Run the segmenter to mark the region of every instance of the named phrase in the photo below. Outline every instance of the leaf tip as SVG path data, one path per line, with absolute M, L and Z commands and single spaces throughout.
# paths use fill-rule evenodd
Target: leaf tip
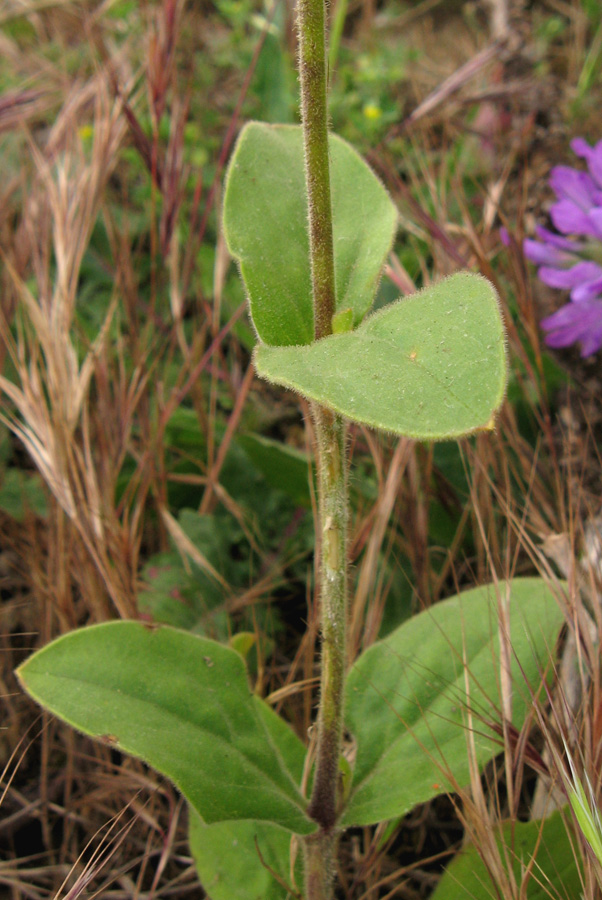
M 18 682 L 22 689 L 27 690 L 26 682 L 24 674 L 24 670 L 30 660 L 26 660 L 18 666 L 14 671 L 16 677 Z

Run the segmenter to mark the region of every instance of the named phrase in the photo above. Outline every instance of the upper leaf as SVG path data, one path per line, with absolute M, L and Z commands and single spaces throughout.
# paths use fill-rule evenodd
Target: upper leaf
M 353 333 L 333 335 L 304 347 L 257 347 L 254 358 L 258 374 L 268 380 L 293 389 L 355 421 L 388 431 L 422 440 L 451 438 L 493 427 L 493 418 L 503 399 L 507 372 L 503 324 L 494 288 L 485 278 L 467 273 L 459 273 L 384 308 L 367 319 Z
M 357 753 L 349 802 L 341 820 L 344 826 L 367 825 L 399 816 L 439 793 L 469 782 L 468 730 L 474 729 L 474 750 L 479 766 L 501 750 L 495 729 L 501 720 L 498 605 L 495 588 L 491 585 L 471 590 L 438 604 L 409 620 L 383 641 L 368 649 L 353 666 L 346 687 L 346 725 L 357 741 Z M 499 584 L 499 603 L 506 604 L 509 586 L 508 610 L 513 676 L 512 721 L 520 729 L 532 700 L 530 689 L 535 690 L 548 663 L 564 618 L 557 599 L 543 579 L 527 578 Z
M 277 126 L 251 122 L 242 130 L 230 163 L 226 180 L 223 226 L 230 253 L 238 259 L 250 302 L 252 319 L 260 339 L 268 345 L 282 346 L 309 344 L 314 339 L 314 326 L 308 232 L 308 209 L 305 179 L 302 129 L 298 126 Z M 371 306 L 382 267 L 394 237 L 397 217 L 395 208 L 383 186 L 362 158 L 340 137 L 329 135 L 337 310 L 352 309 L 354 326 L 359 324 Z
M 62 637 L 37 652 L 19 668 L 18 675 L 24 687 L 39 703 L 83 732 L 137 756 L 173 780 L 207 823 L 241 818 L 273 822 L 301 834 L 312 833 L 316 826 L 304 813 L 306 804 L 297 787 L 303 763 L 305 749 L 286 724 L 250 692 L 244 663 L 237 652 L 210 640 L 168 627 L 148 628 L 137 622 L 112 622 L 76 631 Z

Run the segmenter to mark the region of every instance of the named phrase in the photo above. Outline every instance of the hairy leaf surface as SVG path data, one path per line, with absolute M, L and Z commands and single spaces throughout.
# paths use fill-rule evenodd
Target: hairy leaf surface
M 285 347 L 258 346 L 254 358 L 258 374 L 270 381 L 292 389 L 354 421 L 395 433 L 423 440 L 452 438 L 493 427 L 493 419 L 504 398 L 507 373 L 503 325 L 495 291 L 487 279 L 467 273 L 459 273 L 384 308 L 368 318 L 353 332 L 333 335 L 307 346 Z
M 252 121 L 242 130 L 230 163 L 226 181 L 223 224 L 229 250 L 238 260 L 249 298 L 252 318 L 259 337 L 266 344 L 276 346 L 309 344 L 314 338 L 313 308 L 309 254 L 308 213 L 301 127 L 269 125 Z M 385 189 L 365 162 L 350 145 L 334 134 L 329 137 L 337 310 L 351 310 L 353 325 L 359 324 L 371 306 L 384 262 L 393 242 L 397 219 L 396 210 Z
M 292 833 L 270 823 L 253 821 L 222 822 L 206 826 L 197 814 L 191 809 L 189 823 L 189 843 L 201 882 L 211 900 L 290 900 L 290 896 L 283 884 L 290 884 L 290 857 Z M 297 888 L 301 883 L 302 872 L 296 871 Z M 300 845 L 297 849 L 297 861 L 301 862 L 302 852 Z M 273 876 L 274 871 L 282 881 Z
M 469 783 L 469 751 L 481 766 L 503 748 L 499 731 L 502 717 L 499 610 L 505 608 L 509 620 L 512 667 L 512 723 L 520 729 L 545 670 L 550 664 L 563 617 L 557 598 L 542 579 L 527 578 L 499 583 L 499 596 L 493 585 L 476 588 L 442 602 L 410 619 L 383 641 L 369 648 L 355 663 L 348 678 L 346 698 L 346 725 L 358 743 L 349 802 L 342 819 L 345 826 L 368 825 L 399 816 L 438 794 Z
M 235 819 L 267 820 L 302 834 L 313 832 L 315 825 L 305 815 L 306 804 L 298 788 L 305 752 L 304 747 L 284 722 L 250 691 L 243 660 L 236 651 L 210 640 L 165 626 L 149 628 L 137 622 L 111 622 L 72 632 L 41 649 L 22 665 L 17 673 L 24 687 L 39 703 L 81 731 L 143 759 L 174 782 L 207 823 Z

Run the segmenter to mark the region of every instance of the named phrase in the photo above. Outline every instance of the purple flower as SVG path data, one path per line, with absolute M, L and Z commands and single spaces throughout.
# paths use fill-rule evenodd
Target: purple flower
M 602 346 L 602 140 L 592 147 L 581 137 L 571 142 L 572 151 L 587 162 L 588 173 L 566 166 L 553 167 L 550 177 L 550 184 L 557 198 L 550 210 L 551 220 L 558 233 L 539 226 L 535 229 L 538 240 L 525 239 L 523 249 L 526 257 L 539 266 L 538 276 L 547 286 L 570 291 L 570 302 L 556 313 L 541 321 L 542 328 L 547 332 L 546 341 L 551 347 L 563 347 L 579 341 L 582 347 L 583 358 L 597 352 Z
M 596 352 L 602 345 L 602 299 L 595 299 L 582 302 L 569 302 L 552 315 L 542 320 L 540 324 L 547 333 L 545 342 L 552 347 L 566 347 L 578 341 L 582 344 L 581 356 L 586 357 Z

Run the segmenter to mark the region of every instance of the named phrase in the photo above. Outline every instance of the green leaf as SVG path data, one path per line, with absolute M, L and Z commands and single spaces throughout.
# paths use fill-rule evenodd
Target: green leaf
M 185 508 L 178 513 L 178 523 L 190 541 L 199 552 L 199 558 L 190 557 L 184 560 L 172 537 L 173 550 L 153 555 L 146 562 L 141 571 L 141 587 L 138 598 L 139 610 L 152 617 L 153 621 L 196 632 L 210 638 L 227 641 L 232 629 L 224 602 L 229 588 L 218 578 L 224 573 L 235 577 L 239 574 L 238 567 L 232 564 L 232 549 L 236 536 L 233 519 L 219 515 L 201 515 L 194 510 Z M 243 563 L 240 568 L 240 574 L 246 576 L 248 567 Z M 209 565 L 202 567 L 199 563 L 202 556 Z M 218 572 L 218 577 L 211 573 Z
M 207 825 L 191 807 L 189 813 L 189 838 L 191 851 L 203 886 L 213 900 L 288 900 L 286 891 L 268 869 L 275 871 L 288 885 L 291 880 L 289 856 L 294 833 L 272 824 L 258 821 L 231 821 Z M 305 748 L 282 719 L 264 702 L 255 697 L 256 707 L 295 782 L 301 781 L 305 759 Z M 301 861 L 302 853 L 298 846 L 296 878 L 297 885 L 302 883 Z
M 293 389 L 357 422 L 421 440 L 446 439 L 493 427 L 493 418 L 503 399 L 506 381 L 506 360 L 503 325 L 494 288 L 484 278 L 467 273 L 459 273 L 382 309 L 367 319 L 352 333 L 333 335 L 308 346 L 288 347 L 257 346 L 254 359 L 258 374 L 269 381 Z
M 257 636 L 254 632 L 242 631 L 232 636 L 227 644 L 245 659 L 246 659 L 251 650 L 256 644 L 257 640 Z
M 557 811 L 544 821 L 504 823 L 499 830 L 496 841 L 504 867 L 508 872 L 509 861 L 518 886 L 527 867 L 535 855 L 535 863 L 524 894 L 519 895 L 530 900 L 548 900 L 552 897 L 578 898 L 582 893 L 582 884 L 571 841 L 562 813 Z M 475 846 L 471 844 L 462 850 L 449 865 L 430 900 L 494 900 L 500 896 L 484 863 Z
M 233 650 L 215 642 L 168 627 L 148 628 L 137 622 L 112 622 L 76 631 L 62 637 L 40 650 L 20 667 L 17 674 L 26 690 L 41 704 L 79 730 L 139 757 L 170 778 L 207 823 L 233 819 L 254 819 L 273 822 L 302 834 L 310 833 L 316 828 L 304 813 L 306 803 L 297 788 L 305 749 L 291 731 L 250 691 L 242 658 Z M 296 771 L 291 772 L 285 760 L 294 755 Z M 284 756 L 277 742 L 283 741 Z
M 255 71 L 253 82 L 254 90 L 260 101 L 262 118 L 269 122 L 293 122 L 295 118 L 295 109 L 293 89 L 296 83 L 296 77 L 291 65 L 288 54 L 284 48 L 287 42 L 280 37 L 286 26 L 284 19 L 284 8 L 278 7 L 274 17 L 270 17 L 270 29 L 265 35 L 263 46 Z M 268 21 L 257 16 L 255 22 L 263 31 Z
M 26 473 L 16 468 L 9 468 L 5 470 L 0 490 L 0 509 L 7 513 L 19 522 L 23 522 L 28 512 L 33 512 L 41 518 L 47 517 L 47 498 L 43 480 L 37 472 Z
M 290 893 L 274 878 L 269 869 L 274 870 L 287 885 L 291 882 L 290 867 L 291 832 L 267 823 L 250 821 L 224 822 L 206 826 L 191 808 L 189 822 L 189 841 L 191 850 L 203 888 L 212 900 L 290 900 Z M 302 873 L 296 870 L 295 876 L 297 885 L 301 884 Z M 299 847 L 297 859 L 300 863 L 302 853 Z
M 194 632 L 213 638 L 226 640 L 231 629 L 230 621 L 222 602 L 224 593 L 219 584 L 204 575 L 198 567 L 191 563 L 187 569 L 181 556 L 176 550 L 152 555 L 141 569 L 140 588 L 138 596 L 138 608 L 143 617 L 155 623 L 164 624 Z
M 469 729 L 474 729 L 474 750 L 479 766 L 500 751 L 500 743 L 492 725 L 501 721 L 498 611 L 495 587 L 490 585 L 471 590 L 438 604 L 409 620 L 383 641 L 373 646 L 359 658 L 349 674 L 346 699 L 346 725 L 358 743 L 350 800 L 341 820 L 344 826 L 367 825 L 402 815 L 421 802 L 469 781 L 468 747 Z M 516 579 L 510 583 L 509 619 L 511 632 L 513 691 L 512 701 L 513 723 L 519 729 L 532 702 L 528 684 L 536 691 L 549 660 L 564 616 L 551 589 L 539 578 Z M 464 658 L 470 675 L 468 697 L 466 692 Z M 500 582 L 500 599 L 505 602 L 507 584 Z
M 229 250 L 238 260 L 249 298 L 252 318 L 261 341 L 274 346 L 309 344 L 314 339 L 313 310 L 307 225 L 308 216 L 301 127 L 295 126 L 273 126 L 252 121 L 242 130 L 230 164 L 226 181 L 223 224 Z M 352 309 L 354 325 L 359 324 L 371 306 L 383 264 L 392 244 L 396 227 L 396 210 L 383 186 L 361 157 L 341 138 L 331 134 L 329 141 L 330 151 L 337 309 Z
M 284 491 L 298 505 L 311 508 L 311 497 L 309 480 L 313 467 L 306 454 L 286 444 L 255 434 L 240 435 L 237 442 L 243 449 L 271 487 Z
M 306 748 L 290 727 L 267 703 L 254 694 L 252 699 L 257 714 L 262 721 L 269 737 L 271 744 L 275 747 L 284 764 L 285 770 L 292 778 L 295 785 L 299 785 L 302 779 L 306 755 Z M 312 822 L 310 832 L 314 830 Z
M 354 325 L 353 316 L 353 311 L 349 308 L 340 310 L 333 316 L 332 323 L 332 333 L 335 334 L 347 333 L 353 330 Z

